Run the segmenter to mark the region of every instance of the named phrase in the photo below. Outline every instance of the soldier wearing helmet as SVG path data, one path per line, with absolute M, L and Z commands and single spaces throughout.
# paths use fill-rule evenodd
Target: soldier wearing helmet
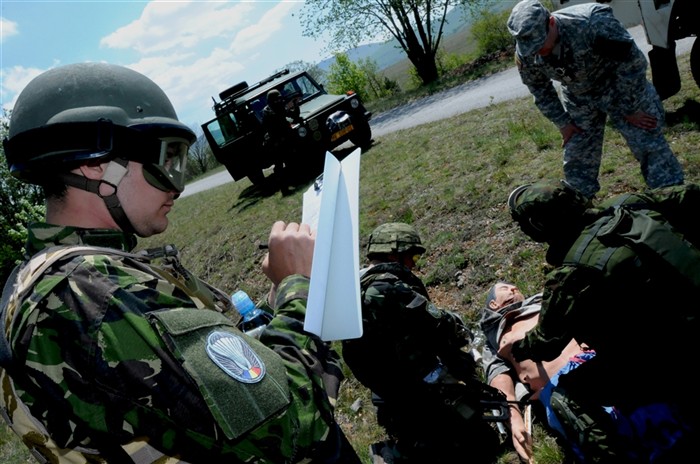
M 295 157 L 297 150 L 297 137 L 290 124 L 299 118 L 298 107 L 294 107 L 296 112 L 288 111 L 280 90 L 272 89 L 266 94 L 267 104 L 262 111 L 262 125 L 265 132 L 263 147 L 270 153 L 270 157 L 274 160 L 274 172 L 283 194 L 287 194 L 291 184 L 289 169 L 289 164 Z
M 101 63 L 70 64 L 50 70 L 32 80 L 17 98 L 4 148 L 11 173 L 21 180 L 43 186 L 46 196 L 46 222 L 28 225 L 27 261 L 14 270 L 3 292 L 0 338 L 0 407 L 14 429 L 42 462 L 294 462 L 307 461 L 360 463 L 333 417 L 333 406 L 342 376 L 337 355 L 317 337 L 302 330 L 315 236 L 306 224 L 274 222 L 262 268 L 273 284 L 269 305 L 286 316 L 274 318 L 258 342 L 235 328 L 236 316 L 227 294 L 194 277 L 180 263 L 174 246 L 135 253 L 136 236 L 147 237 L 164 231 L 168 225 L 167 216 L 184 187 L 185 164 L 189 145 L 196 137 L 179 119 L 165 93 L 148 77 L 124 67 Z
M 673 375 L 687 370 L 687 359 L 676 354 L 693 351 L 697 332 L 697 308 L 692 304 L 674 304 L 668 297 L 680 287 L 693 294 L 700 290 L 700 282 L 695 271 L 700 265 L 699 235 L 693 217 L 700 203 L 700 186 L 691 184 L 618 195 L 607 199 L 595 208 L 587 208 L 586 198 L 562 182 L 539 182 L 516 188 L 509 196 L 508 205 L 512 216 L 524 232 L 535 240 L 548 243 L 547 261 L 554 268 L 546 275 L 539 323 L 521 340 L 513 344 L 512 355 L 517 360 L 549 361 L 557 357 L 572 338 L 596 350 L 596 357 L 560 379 L 559 384 L 574 405 L 613 405 L 626 415 L 653 404 L 671 401 L 682 414 L 671 421 L 666 436 L 679 441 L 686 433 L 672 428 L 682 423 L 697 437 L 698 406 L 690 406 L 677 395 L 678 383 Z M 590 430 L 571 430 L 580 437 L 587 437 Z M 650 366 L 661 369 L 647 376 Z M 672 449 L 672 443 L 664 442 L 662 448 Z M 660 418 L 653 415 L 650 425 Z
M 512 218 L 517 222 L 524 233 L 537 242 L 558 243 L 570 239 L 572 235 L 578 234 L 583 227 L 585 221 L 584 212 L 592 205 L 591 201 L 575 189 L 567 182 L 562 180 L 558 183 L 540 183 L 523 185 L 513 190 L 508 199 L 508 205 Z
M 343 358 L 357 379 L 373 393 L 378 423 L 384 427 L 391 441 L 372 445 L 373 454 L 392 453 L 395 463 L 411 462 L 452 463 L 455 455 L 468 455 L 470 462 L 492 463 L 495 457 L 498 440 L 495 430 L 481 420 L 480 398 L 485 387 L 475 377 L 475 360 L 463 349 L 471 342 L 471 333 L 457 314 L 437 308 L 432 302 L 422 281 L 413 273 L 418 259 L 426 250 L 415 227 L 404 223 L 385 223 L 374 229 L 369 237 L 367 248 L 368 267 L 362 269 L 360 281 L 363 322 L 363 334 L 361 338 L 343 341 Z M 469 418 L 458 412 L 470 410 Z
M 425 251 L 420 238 L 414 227 L 408 224 L 402 223 L 387 223 L 377 227 L 369 237 L 367 249 L 367 258 L 371 261 L 395 261 L 405 265 L 411 269 L 415 266 L 417 260 Z

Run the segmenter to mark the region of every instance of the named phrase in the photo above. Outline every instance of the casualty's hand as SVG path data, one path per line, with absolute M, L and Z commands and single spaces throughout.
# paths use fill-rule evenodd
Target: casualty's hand
M 524 420 L 520 412 L 511 409 L 511 418 L 510 423 L 513 446 L 523 462 L 527 462 L 529 464 L 534 464 L 532 435 L 528 431 Z
M 642 129 L 649 130 L 655 129 L 657 126 L 657 118 L 649 114 L 642 111 L 638 111 L 632 114 L 624 116 L 625 120 L 634 126 Z
M 562 136 L 563 141 L 562 142 L 562 147 L 565 147 L 566 145 L 573 136 L 578 133 L 583 133 L 583 130 L 574 124 L 570 123 L 563 127 L 559 129 Z
M 263 261 L 262 266 L 264 274 L 268 277 L 274 286 L 278 285 L 284 278 L 294 274 L 300 274 L 308 277 L 311 273 L 311 266 L 316 233 L 310 229 L 309 224 L 287 223 L 278 221 L 273 224 L 268 242 L 268 252 Z

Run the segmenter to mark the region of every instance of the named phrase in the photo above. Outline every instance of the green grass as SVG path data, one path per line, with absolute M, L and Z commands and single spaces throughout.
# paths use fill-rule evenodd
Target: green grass
M 378 138 L 370 149 L 361 155 L 360 228 L 362 248 L 370 231 L 381 222 L 406 220 L 416 225 L 428 250 L 420 260 L 418 274 L 428 283 L 428 290 L 438 306 L 460 313 L 475 329 L 486 290 L 497 278 L 516 282 L 527 295 L 540 291 L 544 280 L 544 247 L 528 240 L 512 222 L 504 205 L 510 191 L 522 183 L 562 177 L 562 157 L 559 132 L 536 109 L 529 96 Z M 252 187 L 246 179 L 178 200 L 170 216 L 171 226 L 163 235 L 139 242 L 145 247 L 174 242 L 182 252 L 183 263 L 196 274 L 230 293 L 240 288 L 259 298 L 269 287 L 260 269 L 264 253 L 256 245 L 266 241 L 274 220 L 300 221 L 303 192 L 310 181 L 310 176 L 289 196 Z M 687 58 L 680 63 L 684 83 L 681 93 L 664 102 L 669 122 L 665 132 L 686 172 L 686 181 L 700 182 L 700 111 L 700 91 L 691 78 Z M 366 463 L 368 445 L 383 435 L 375 423 L 367 391 L 350 376 L 342 386 L 337 418 Z M 638 165 L 617 132 L 607 130 L 599 199 L 621 192 L 645 188 Z M 538 427 L 535 434 L 537 463 L 561 463 L 561 453 L 553 439 Z M 4 445 L 0 451 L 0 461 L 11 463 L 32 462 L 7 456 Z M 505 452 L 499 463 L 518 462 L 513 452 Z M 0 427 L 0 441 L 14 443 L 4 427 Z M 358 401 L 363 405 L 356 411 L 350 406 Z

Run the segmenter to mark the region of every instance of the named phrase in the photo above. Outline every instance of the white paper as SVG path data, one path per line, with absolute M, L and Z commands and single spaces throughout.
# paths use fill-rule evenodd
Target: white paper
M 323 183 L 322 179 L 323 175 L 321 175 L 315 181 L 307 190 L 303 195 L 302 223 L 309 224 L 312 230 L 317 230 L 318 226 L 318 220 L 320 213 L 321 196 Z
M 362 326 L 359 278 L 359 171 L 361 150 L 357 148 L 341 162 L 330 153 L 326 153 L 321 193 L 317 216 L 313 214 L 314 206 L 311 202 L 318 201 L 318 195 L 306 192 L 304 196 L 303 214 L 310 220 L 317 217 L 317 232 L 311 274 L 309 295 L 304 329 L 319 336 L 325 341 L 350 339 L 362 337 Z

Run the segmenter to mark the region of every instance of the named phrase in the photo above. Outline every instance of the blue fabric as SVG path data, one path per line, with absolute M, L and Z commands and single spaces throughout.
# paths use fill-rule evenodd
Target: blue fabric
M 624 437 L 629 445 L 628 457 L 653 464 L 677 443 L 683 436 L 692 432 L 675 403 L 653 403 L 638 408 L 628 415 L 622 415 L 615 407 L 603 407 L 606 412 L 613 418 L 620 436 Z M 577 368 L 585 362 L 595 357 L 595 351 L 584 351 L 569 359 L 566 365 L 559 370 L 542 389 L 539 395 L 539 400 L 544 404 L 549 425 L 564 437 L 566 437 L 563 427 L 552 408 L 550 402 L 553 390 L 558 385 L 559 377 Z M 577 444 L 568 442 L 579 462 L 585 463 L 586 459 Z
M 550 400 L 554 389 L 558 384 L 560 376 L 565 374 L 575 369 L 585 362 L 595 357 L 595 351 L 584 351 L 569 359 L 566 365 L 561 368 L 549 381 L 543 388 L 539 395 L 539 399 L 543 404 L 545 408 L 548 424 L 555 430 L 563 437 L 567 437 L 564 429 L 552 408 L 550 404 Z M 570 442 L 571 448 L 579 462 L 585 462 L 584 457 L 579 447 L 575 443 Z

